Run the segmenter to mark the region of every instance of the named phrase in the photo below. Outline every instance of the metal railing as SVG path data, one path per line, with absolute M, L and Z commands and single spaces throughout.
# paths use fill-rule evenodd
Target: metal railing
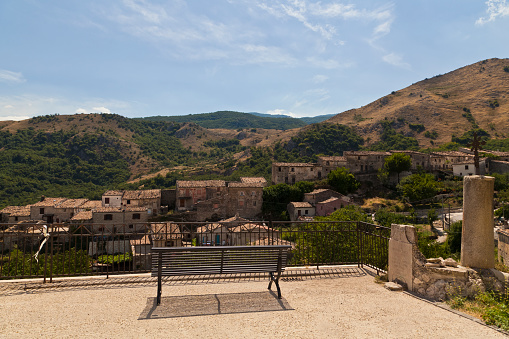
M 391 228 L 360 222 L 316 221 L 293 222 L 275 221 L 270 222 L 237 220 L 232 222 L 161 222 L 118 225 L 114 224 L 52 224 L 34 223 L 0 224 L 0 279 L 41 278 L 47 279 L 51 282 L 54 277 L 88 275 L 106 275 L 149 272 L 151 263 L 151 248 L 168 246 L 172 247 L 230 245 L 291 245 L 292 249 L 289 258 L 288 266 L 315 266 L 352 264 L 360 266 L 364 265 L 376 269 L 378 273 L 387 271 L 388 255 L 388 244 Z

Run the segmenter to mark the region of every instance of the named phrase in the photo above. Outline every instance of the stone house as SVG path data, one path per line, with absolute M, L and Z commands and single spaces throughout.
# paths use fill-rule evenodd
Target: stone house
M 145 207 L 127 207 L 123 208 L 119 207 L 102 207 L 92 211 L 92 223 L 96 225 L 97 229 L 94 229 L 95 232 L 118 233 L 128 233 L 144 231 L 148 220 L 148 209 Z
M 452 167 L 453 174 L 456 176 L 460 176 L 461 177 L 475 175 L 476 173 L 475 165 L 473 159 L 469 160 L 471 161 L 457 163 L 453 164 Z M 488 171 L 488 163 L 484 160 L 486 159 L 480 159 L 479 164 L 480 175 L 485 175 Z
M 389 152 L 359 151 L 344 151 L 343 154 L 346 159 L 347 164 L 346 168 L 348 168 L 351 172 L 355 174 L 372 173 L 376 173 L 379 169 L 383 167 L 386 157 L 392 154 Z
M 207 200 L 223 196 L 226 192 L 226 182 L 223 180 L 213 180 L 191 181 L 176 180 L 176 211 L 184 211 L 193 210 L 198 202 Z
M 284 183 L 289 184 L 293 184 L 299 181 L 310 181 L 322 178 L 322 173 L 320 168 L 316 164 L 308 163 L 272 163 L 272 182 L 275 184 Z
M 348 197 L 344 196 L 339 198 L 337 197 L 332 197 L 326 200 L 322 201 L 319 202 L 315 204 L 315 210 L 316 216 L 327 216 L 334 212 L 335 211 L 342 208 L 343 207 L 351 204 L 350 200 Z
M 263 189 L 268 184 L 264 178 L 241 177 L 239 182 L 227 182 L 220 180 L 188 181 L 177 181 L 177 211 L 195 211 L 196 215 L 195 220 L 200 221 L 211 220 L 211 221 L 223 219 L 237 214 L 243 217 L 249 218 L 253 218 L 261 214 Z
M 45 197 L 43 196 L 40 201 L 30 206 L 30 220 L 42 220 L 48 223 L 54 223 L 58 219 L 60 223 L 61 216 L 56 212 L 60 212 L 60 208 L 59 210 L 57 206 L 64 202 L 68 198 L 57 198 Z
M 291 202 L 287 205 L 287 209 L 291 221 L 295 221 L 300 217 L 302 216 L 311 217 L 315 216 L 315 207 L 313 206 L 308 202 Z
M 318 157 L 317 164 L 320 170 L 324 177 L 327 177 L 330 172 L 338 168 L 345 167 L 347 167 L 347 161 L 346 157 L 342 156 L 320 156 L 322 157 Z
M 102 195 L 102 207 L 121 207 L 122 205 L 122 199 L 124 192 L 124 191 L 113 190 L 109 190 Z
M 158 214 L 161 206 L 161 189 L 152 189 L 150 190 L 128 190 L 124 191 L 124 195 L 122 197 L 122 205 L 128 207 L 148 207 L 148 215 L 154 214 L 154 215 Z
M 434 152 L 430 153 L 430 170 L 447 170 L 452 171 L 453 167 L 453 164 L 457 164 L 472 161 L 474 155 L 467 154 L 457 151 L 449 151 L 447 152 Z
M 252 218 L 261 215 L 263 199 L 262 197 L 265 184 L 261 182 L 229 182 L 228 185 L 227 213 L 229 216 L 238 214 L 245 218 Z
M 304 194 L 303 202 L 308 202 L 313 205 L 317 203 L 328 199 L 332 197 L 336 197 L 338 198 L 343 197 L 345 196 L 340 193 L 330 189 L 316 189 L 311 192 L 307 193 Z
M 59 223 L 69 222 L 73 216 L 82 210 L 83 203 L 87 203 L 88 199 L 67 199 L 62 202 L 54 207 L 54 211 L 55 215 L 54 218 L 54 222 Z
M 1 221 L 3 223 L 17 223 L 23 221 L 30 220 L 30 211 L 31 205 L 27 205 L 25 206 L 8 206 L 1 210 L 0 209 Z

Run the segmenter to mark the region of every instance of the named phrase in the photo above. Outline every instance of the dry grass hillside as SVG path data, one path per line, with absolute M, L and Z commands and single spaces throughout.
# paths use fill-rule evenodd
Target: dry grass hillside
M 381 131 L 380 120 L 389 119 L 395 120 L 395 128 L 408 136 L 412 136 L 418 139 L 421 147 L 430 147 L 432 139 L 425 137 L 425 132 L 436 131 L 435 145 L 451 141 L 451 134 L 460 135 L 472 128 L 472 119 L 467 119 L 469 110 L 479 127 L 487 131 L 494 138 L 509 138 L 509 71 L 509 59 L 488 59 L 453 71 L 443 75 L 439 75 L 419 82 L 381 98 L 363 107 L 343 112 L 328 120 L 328 122 L 344 124 L 356 127 L 363 137 L 368 140 L 368 144 L 379 140 Z M 418 132 L 410 128 L 408 124 L 421 124 L 425 126 L 425 131 Z

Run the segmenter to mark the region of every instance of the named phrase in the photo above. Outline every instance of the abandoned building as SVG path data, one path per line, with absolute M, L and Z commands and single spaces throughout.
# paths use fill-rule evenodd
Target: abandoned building
M 177 203 L 176 210 L 180 212 L 188 211 L 195 214 L 194 220 L 199 221 L 224 219 L 236 215 L 247 218 L 253 218 L 261 214 L 263 189 L 268 184 L 264 178 L 254 178 L 242 177 L 239 182 L 228 182 L 221 180 L 185 181 L 177 181 L 176 198 Z

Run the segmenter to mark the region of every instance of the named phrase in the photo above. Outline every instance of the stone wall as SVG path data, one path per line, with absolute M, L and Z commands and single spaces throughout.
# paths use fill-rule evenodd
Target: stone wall
M 408 225 L 399 225 L 393 224 L 391 228 L 391 238 L 389 242 L 389 259 L 388 280 L 404 286 L 407 290 L 432 300 L 444 300 L 453 295 L 461 295 L 467 297 L 474 297 L 477 293 L 487 290 L 495 290 L 502 291 L 508 280 L 509 276 L 494 269 L 476 269 L 459 266 L 454 260 L 438 258 L 432 259 L 426 259 L 419 250 L 417 244 L 417 233 L 415 227 Z

